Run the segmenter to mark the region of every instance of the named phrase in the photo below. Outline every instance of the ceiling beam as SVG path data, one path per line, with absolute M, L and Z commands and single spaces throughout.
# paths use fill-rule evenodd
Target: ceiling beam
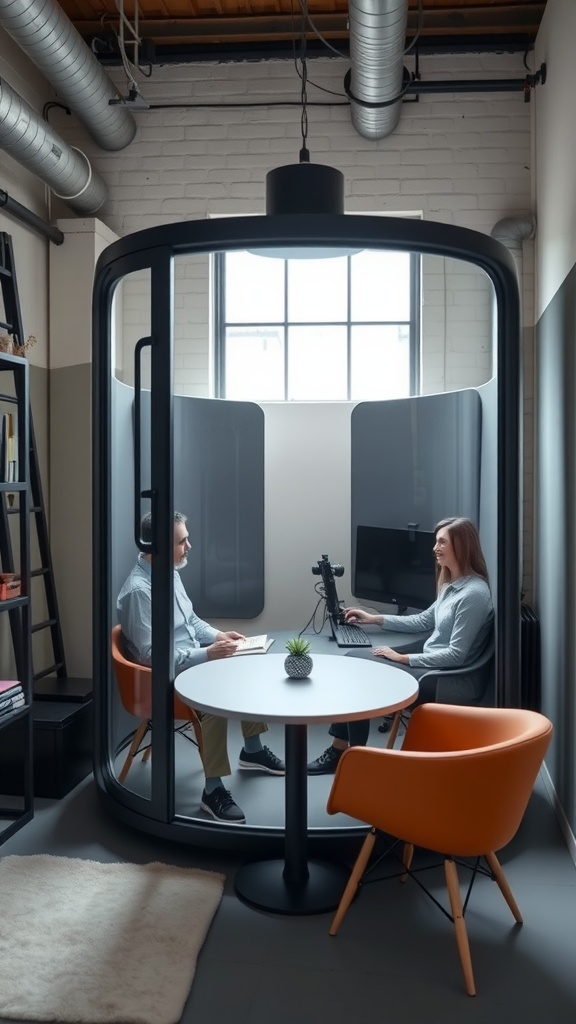
M 265 15 L 221 16 L 210 18 L 147 17 L 145 13 L 140 16 L 139 29 L 142 37 L 154 41 L 197 44 L 220 44 L 228 42 L 281 41 L 300 37 L 300 17 L 289 14 Z M 470 36 L 524 37 L 535 38 L 546 3 L 539 3 L 463 6 L 452 3 L 442 7 L 426 8 L 420 38 L 454 35 L 461 39 Z M 348 13 L 316 13 L 313 18 L 314 24 L 320 33 L 330 39 L 348 39 Z M 94 38 L 106 33 L 107 26 L 118 22 L 114 15 L 95 20 L 73 18 L 74 25 L 84 38 Z M 407 43 L 417 31 L 417 11 L 411 10 L 408 17 Z M 311 31 L 309 38 L 315 37 Z

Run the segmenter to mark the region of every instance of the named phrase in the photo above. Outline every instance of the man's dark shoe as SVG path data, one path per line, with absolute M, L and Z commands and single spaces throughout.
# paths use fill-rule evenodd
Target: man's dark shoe
M 278 758 L 267 746 L 263 746 L 262 749 L 254 752 L 247 752 L 243 747 L 240 753 L 238 767 L 243 770 L 258 770 L 266 772 L 273 775 L 281 776 L 285 775 L 285 763 Z
M 200 804 L 201 809 L 205 811 L 218 821 L 240 824 L 245 822 L 245 816 L 243 812 L 234 801 L 230 792 L 222 786 L 218 786 L 210 793 L 203 791 Z
M 334 774 L 339 761 L 344 751 L 331 746 L 324 751 L 317 759 L 309 763 L 307 767 L 307 771 L 308 775 L 327 775 Z

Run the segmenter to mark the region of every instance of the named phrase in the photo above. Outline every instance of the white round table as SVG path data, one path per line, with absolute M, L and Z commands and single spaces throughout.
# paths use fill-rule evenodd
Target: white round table
M 336 655 L 314 655 L 311 675 L 303 680 L 288 679 L 284 669 L 285 655 L 266 654 L 241 656 L 207 662 L 184 671 L 175 679 L 175 689 L 182 700 L 198 710 L 237 719 L 284 723 L 286 740 L 285 821 L 285 860 L 268 860 L 246 865 L 237 872 L 235 883 L 236 892 L 245 901 L 262 909 L 279 913 L 302 914 L 328 911 L 337 907 L 349 873 L 343 866 L 326 861 L 310 861 L 307 854 L 307 724 L 364 719 L 392 713 L 410 705 L 418 694 L 418 682 L 408 673 L 380 660 L 349 659 Z

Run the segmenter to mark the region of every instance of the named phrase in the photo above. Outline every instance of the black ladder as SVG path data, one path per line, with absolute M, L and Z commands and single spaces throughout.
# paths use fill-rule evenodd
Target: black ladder
M 41 565 L 30 572 L 31 580 L 40 577 L 43 583 L 47 615 L 45 621 L 33 622 L 34 608 L 31 600 L 32 625 L 30 630 L 33 635 L 49 628 L 52 652 L 51 663 L 37 670 L 32 661 L 32 683 L 46 676 L 55 674 L 59 678 L 67 677 L 66 664 L 59 617 L 48 532 L 31 411 L 29 408 L 29 437 L 30 527 L 35 529 Z M 13 343 L 21 347 L 25 345 L 11 236 L 4 232 L 0 232 L 0 289 L 6 322 L 0 321 L 0 327 L 11 336 Z M 15 568 L 9 524 L 9 516 L 18 513 L 18 509 L 11 507 L 9 495 L 0 493 L 0 559 L 3 572 L 14 572 Z M 22 641 L 19 608 L 9 612 L 10 624 L 17 671 L 21 676 Z M 8 400 L 10 396 L 1 396 Z

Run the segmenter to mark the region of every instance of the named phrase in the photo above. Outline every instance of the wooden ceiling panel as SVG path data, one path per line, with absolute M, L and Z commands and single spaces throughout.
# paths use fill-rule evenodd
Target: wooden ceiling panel
M 139 33 L 145 44 L 148 59 L 158 54 L 165 58 L 182 60 L 225 55 L 227 49 L 241 51 L 235 58 L 264 59 L 274 55 L 273 47 L 283 47 L 288 52 L 285 42 L 299 37 L 301 30 L 301 0 L 139 0 Z M 420 27 L 418 0 L 409 0 L 407 42 L 413 37 L 419 27 L 418 45 L 421 52 L 447 52 L 464 49 L 493 50 L 531 48 L 545 8 L 544 0 L 423 0 L 423 17 Z M 93 47 L 104 60 L 107 45 L 113 60 L 114 38 L 120 20 L 116 0 L 60 0 L 60 4 L 82 36 L 91 44 L 96 37 L 107 44 Z M 348 42 L 348 0 L 307 0 L 307 10 L 317 30 L 328 38 Z M 134 0 L 125 0 L 124 11 L 130 22 L 134 21 Z M 307 37 L 317 47 L 318 41 L 312 29 Z

